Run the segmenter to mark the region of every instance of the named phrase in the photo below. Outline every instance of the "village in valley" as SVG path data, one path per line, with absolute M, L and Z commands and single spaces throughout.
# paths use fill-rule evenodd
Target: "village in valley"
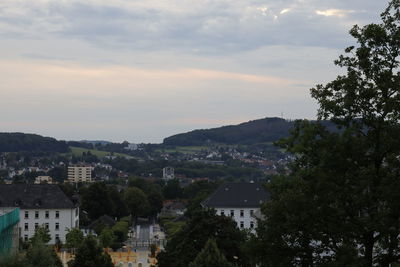
M 184 1 L 82 0 L 0 0 L 0 267 L 400 267 L 400 0 L 357 0 L 351 1 L 273 0 L 188 0 Z

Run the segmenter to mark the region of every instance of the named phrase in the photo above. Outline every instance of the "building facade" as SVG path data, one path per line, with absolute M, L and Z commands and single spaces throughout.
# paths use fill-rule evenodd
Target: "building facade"
M 42 183 L 52 184 L 54 183 L 52 177 L 48 176 L 38 176 L 35 178 L 35 182 L 33 183 L 38 184 L 44 184 Z
M 257 225 L 256 214 L 260 212 L 260 206 L 271 198 L 269 194 L 260 183 L 225 183 L 218 188 L 211 196 L 202 203 L 203 206 L 215 209 L 218 215 L 231 217 L 237 224 L 238 228 L 243 229 L 249 229 L 254 231 Z
M 82 164 L 78 164 L 76 165 L 72 165 L 68 167 L 68 181 L 72 183 L 85 182 L 91 182 L 92 180 L 92 167 L 87 165 Z
M 170 180 L 175 178 L 174 172 L 174 168 L 172 167 L 166 167 L 164 168 L 163 169 L 163 179 L 166 180 Z
M 34 235 L 36 229 L 40 226 L 42 226 L 48 229 L 51 237 L 49 244 L 55 244 L 59 241 L 65 243 L 65 237 L 69 230 L 75 227 L 79 227 L 79 208 L 78 203 L 73 203 L 57 185 L 43 184 L 14 184 L 8 185 L 4 184 L 0 186 L 0 207 L 5 208 L 19 207 L 19 223 L 18 225 L 21 238 L 26 241 Z

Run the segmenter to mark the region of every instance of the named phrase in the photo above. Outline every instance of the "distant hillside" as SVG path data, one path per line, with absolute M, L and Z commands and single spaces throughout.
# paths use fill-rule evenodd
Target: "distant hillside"
M 0 152 L 20 152 L 24 151 L 35 152 L 65 152 L 69 151 L 68 145 L 63 141 L 58 141 L 53 138 L 40 136 L 35 134 L 15 133 L 0 133 Z
M 196 130 L 186 133 L 178 134 L 164 139 L 163 143 L 164 145 L 187 146 L 196 146 L 203 145 L 207 143 L 241 144 L 251 144 L 276 141 L 289 135 L 289 131 L 293 126 L 293 122 L 279 118 L 265 118 L 242 123 L 238 125 L 225 126 L 217 128 Z

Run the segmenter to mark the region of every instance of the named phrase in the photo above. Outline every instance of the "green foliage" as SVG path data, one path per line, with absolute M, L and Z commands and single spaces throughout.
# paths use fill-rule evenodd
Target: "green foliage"
M 169 241 L 164 251 L 158 255 L 159 267 L 186 267 L 204 247 L 209 238 L 214 238 L 220 250 L 229 262 L 233 262 L 237 261 L 240 266 L 248 266 L 248 261 L 247 257 L 243 252 L 241 248 L 246 240 L 245 234 L 238 229 L 235 222 L 231 218 L 223 216 L 217 216 L 213 210 L 200 210 L 194 213 L 188 221 Z
M 48 243 L 51 239 L 50 233 L 49 229 L 45 228 L 45 226 L 39 226 L 35 231 L 34 235 L 30 238 L 30 243 L 34 246 L 38 243 L 44 243 L 44 244 Z
M 81 188 L 81 208 L 87 212 L 90 219 L 94 220 L 103 215 L 107 215 L 115 217 L 121 217 L 127 215 L 127 209 L 121 193 L 119 193 L 115 186 L 108 186 L 104 183 L 100 182 L 90 184 L 88 188 Z
M 113 207 L 111 198 L 109 197 L 107 188 L 105 184 L 96 182 L 91 184 L 88 188 L 81 188 L 81 202 L 82 200 L 81 208 L 87 212 L 89 216 L 89 218 L 94 220 L 103 215 L 112 213 Z
M 103 229 L 99 237 L 101 244 L 104 248 L 106 248 L 110 247 L 113 243 L 115 239 L 115 237 L 113 231 L 109 228 L 107 227 Z
M 83 160 L 87 159 L 89 163 L 90 162 L 96 162 L 100 159 L 98 158 L 103 158 L 110 155 L 110 152 L 102 151 L 94 149 L 83 148 L 79 147 L 71 146 L 70 149 L 71 149 L 71 153 L 76 157 L 81 158 L 79 159 Z M 120 153 L 112 153 L 116 156 L 123 157 L 130 157 L 129 155 Z
M 3 256 L 5 255 L 0 256 L 0 266 L 5 267 L 23 267 L 27 266 L 27 263 L 25 257 L 21 254 L 16 253 L 14 254 L 9 255 Z
M 189 263 L 189 267 L 205 267 L 203 266 L 212 267 L 231 267 L 235 266 L 234 264 L 226 260 L 225 256 L 221 253 L 216 244 L 215 240 L 211 239 L 209 239 L 206 244 L 205 246 L 196 257 L 193 262 Z
M 332 132 L 319 123 L 297 122 L 290 137 L 280 144 L 298 157 L 292 167 L 292 176 L 287 179 L 276 179 L 270 186 L 273 198 L 263 209 L 266 219 L 260 222 L 257 230 L 258 236 L 257 256 L 262 266 L 386 266 L 399 261 L 400 248 L 398 244 L 400 213 L 400 163 L 398 158 L 400 149 L 400 107 L 399 103 L 400 77 L 399 69 L 400 65 L 400 0 L 393 0 L 382 16 L 382 24 L 370 24 L 362 28 L 356 26 L 349 32 L 358 41 L 358 47 L 349 47 L 336 63 L 347 70 L 346 74 L 325 85 L 319 85 L 311 90 L 312 96 L 319 102 L 319 119 L 329 119 L 337 125 L 340 131 Z
M 61 267 L 63 266 L 60 260 L 54 250 L 51 246 L 47 246 L 42 242 L 38 241 L 33 244 L 28 250 L 26 254 L 26 257 L 27 265 L 24 266 L 35 267 Z
M 102 248 L 98 244 L 97 240 L 93 236 L 89 235 L 84 239 L 82 243 L 78 248 L 74 260 L 69 262 L 68 265 L 71 267 L 94 267 L 92 266 L 101 267 L 114 267 L 111 258 L 108 254 L 104 253 Z
M 197 146 L 206 145 L 211 142 L 214 143 L 237 144 L 246 144 L 268 142 L 272 142 L 288 136 L 289 131 L 293 125 L 291 122 L 278 118 L 266 118 L 252 121 L 233 126 L 225 126 L 223 127 L 205 130 L 197 130 L 186 133 L 175 135 L 164 139 L 164 144 L 166 145 Z
M 129 223 L 125 221 L 118 221 L 111 229 L 113 234 L 115 237 L 115 241 L 122 243 L 123 242 L 127 239 L 127 235 L 129 231 Z M 103 230 L 103 232 L 105 228 L 106 229 L 105 227 Z
M 56 139 L 33 134 L 15 133 L 0 133 L 0 152 L 18 152 L 22 151 L 39 152 L 59 152 L 63 153 L 69 151 L 67 144 L 63 141 L 57 141 Z
M 125 190 L 124 195 L 124 200 L 129 211 L 133 218 L 137 218 L 138 216 L 146 214 L 149 208 L 149 204 L 147 198 L 147 197 L 144 192 L 140 189 L 135 187 L 130 187 Z
M 177 199 L 182 197 L 183 195 L 183 190 L 180 185 L 179 182 L 179 180 L 175 179 L 167 181 L 167 182 L 163 189 L 163 194 L 166 199 Z
M 167 235 L 168 240 L 169 239 L 173 238 L 175 234 L 179 232 L 183 227 L 185 224 L 185 222 L 180 221 L 176 222 L 172 221 L 165 221 L 163 224 L 164 229 Z
M 78 228 L 71 228 L 73 229 L 69 229 L 67 234 L 66 235 L 66 246 L 69 248 L 73 249 L 78 247 L 82 242 L 84 238 L 82 231 Z

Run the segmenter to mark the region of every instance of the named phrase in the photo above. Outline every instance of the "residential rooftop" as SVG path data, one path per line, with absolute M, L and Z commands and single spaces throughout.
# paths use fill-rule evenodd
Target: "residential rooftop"
M 261 184 L 257 183 L 247 183 L 243 182 L 237 183 L 232 182 L 230 183 L 226 183 L 222 185 L 207 199 L 201 204 L 204 206 L 217 208 L 220 207 L 228 207 L 245 208 L 258 207 L 262 204 L 270 199 L 270 194 L 264 188 Z

